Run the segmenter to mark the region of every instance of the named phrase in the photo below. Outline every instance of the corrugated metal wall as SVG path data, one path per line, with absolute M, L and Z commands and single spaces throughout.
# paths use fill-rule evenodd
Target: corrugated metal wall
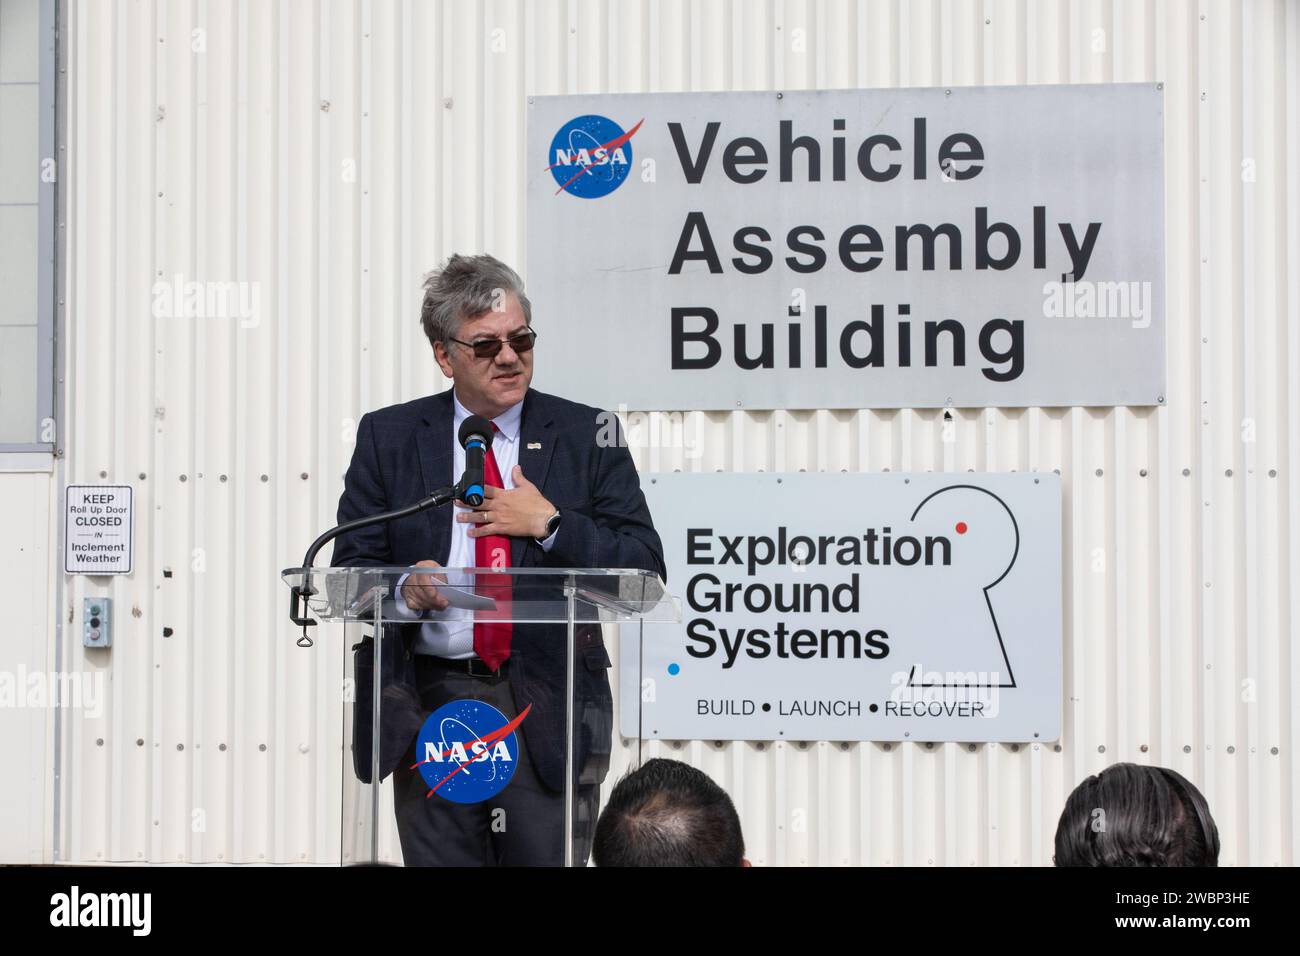
M 109 701 L 100 720 L 75 712 L 63 722 L 58 850 L 62 860 L 301 862 L 337 854 L 334 788 L 317 781 L 339 759 L 335 656 L 296 649 L 278 574 L 332 518 L 356 420 L 363 411 L 444 387 L 417 325 L 420 274 L 452 251 L 486 250 L 524 266 L 524 124 L 527 94 L 1138 81 L 1165 82 L 1169 401 L 1163 409 L 959 410 L 956 441 L 944 443 L 939 412 L 722 413 L 706 416 L 704 470 L 1061 470 L 1065 500 L 1065 731 L 1059 746 L 693 743 L 651 746 L 704 767 L 737 798 L 751 859 L 760 864 L 1049 864 L 1056 821 L 1068 791 L 1084 776 L 1118 760 L 1176 767 L 1204 789 L 1222 831 L 1224 864 L 1297 862 L 1297 708 L 1300 530 L 1300 5 L 1286 2 L 958 2 L 552 0 L 540 2 L 71 0 L 69 63 L 67 482 L 131 482 L 138 505 L 136 573 L 127 579 L 73 579 L 63 593 L 65 621 L 86 593 L 112 593 L 120 610 L 115 648 L 86 654 L 69 628 L 64 665 L 108 672 Z M 248 319 L 157 317 L 155 283 L 182 280 L 250 282 L 258 314 Z M 642 472 L 685 465 L 658 451 L 638 455 Z

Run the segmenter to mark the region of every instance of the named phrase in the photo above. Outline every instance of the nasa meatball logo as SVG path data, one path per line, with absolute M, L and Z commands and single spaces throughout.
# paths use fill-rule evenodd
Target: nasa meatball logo
M 627 179 L 633 158 L 631 140 L 645 120 L 640 120 L 626 133 L 620 125 L 603 116 L 590 114 L 577 117 L 564 124 L 555 134 L 550 147 L 548 168 L 558 185 L 556 196 L 562 191 L 579 198 L 596 199 L 610 194 Z
M 421 759 L 414 765 L 431 788 L 426 797 L 437 795 L 451 802 L 466 804 L 478 803 L 496 796 L 508 785 L 518 764 L 519 746 L 516 730 L 532 708 L 529 704 L 514 720 L 508 720 L 502 712 L 483 701 L 465 699 L 449 702 L 430 714 L 418 733 L 416 751 Z

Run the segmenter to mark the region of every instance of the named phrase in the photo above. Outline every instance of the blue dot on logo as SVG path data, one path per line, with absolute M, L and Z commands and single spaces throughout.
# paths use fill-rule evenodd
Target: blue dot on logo
M 675 663 L 670 663 L 667 668 L 669 674 L 675 676 L 679 673 L 681 669 L 679 664 Z
M 467 699 L 449 702 L 428 716 L 417 736 L 416 749 L 419 771 L 433 792 L 447 801 L 464 804 L 478 803 L 496 796 L 510 781 L 518 764 L 519 744 L 514 728 L 505 731 L 512 722 L 501 711 L 482 701 Z M 517 727 L 522 717 L 514 722 Z
M 632 164 L 633 154 L 630 137 L 617 123 L 603 116 L 591 114 L 574 118 L 560 128 L 553 138 L 547 160 L 548 166 L 559 188 L 578 198 L 593 199 L 608 195 L 625 181 Z

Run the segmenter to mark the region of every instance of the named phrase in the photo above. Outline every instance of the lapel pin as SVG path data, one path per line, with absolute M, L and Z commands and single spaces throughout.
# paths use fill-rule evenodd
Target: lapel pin
M 540 442 L 531 442 L 527 444 L 527 450 L 540 450 L 542 446 Z

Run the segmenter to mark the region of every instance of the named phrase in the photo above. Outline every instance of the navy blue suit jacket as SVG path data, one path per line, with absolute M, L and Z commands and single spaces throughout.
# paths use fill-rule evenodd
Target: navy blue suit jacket
M 529 388 L 523 404 L 518 462 L 524 474 L 563 515 L 550 552 L 529 538 L 512 538 L 512 566 L 644 569 L 666 577 L 661 541 L 653 525 L 634 465 L 614 415 Z M 367 413 L 359 422 L 355 449 L 338 510 L 339 523 L 417 502 L 435 489 L 455 484 L 452 389 L 442 393 Z M 512 642 L 510 677 L 517 708 L 533 705 L 522 729 L 530 758 L 544 784 L 562 790 L 564 758 L 565 629 L 560 625 L 517 625 Z M 451 520 L 445 507 L 342 535 L 334 542 L 333 566 L 408 566 L 429 558 L 445 565 L 450 552 Z M 598 782 L 607 767 L 612 733 L 612 704 L 607 672 L 611 662 L 596 624 L 579 627 L 575 763 L 581 782 Z M 413 647 L 420 624 L 392 626 L 381 647 L 381 774 L 386 777 L 401 760 L 424 720 L 416 688 Z M 359 778 L 369 782 L 373 644 L 357 653 L 353 756 Z

